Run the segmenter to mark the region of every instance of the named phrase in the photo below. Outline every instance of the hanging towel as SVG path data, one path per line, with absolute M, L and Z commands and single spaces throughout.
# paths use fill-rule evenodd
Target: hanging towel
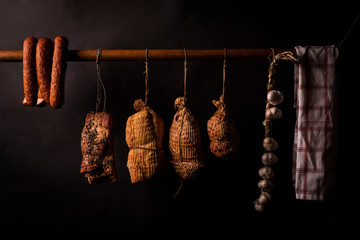
M 296 120 L 293 151 L 293 182 L 295 189 L 296 198 L 306 200 L 324 200 L 330 195 L 335 183 L 335 175 L 337 156 L 337 136 L 336 132 L 337 128 L 336 113 L 337 109 L 336 98 L 336 65 L 338 57 L 338 49 L 334 46 L 299 46 L 295 48 L 298 56 L 301 60 L 301 64 L 295 64 L 294 78 L 295 94 L 295 104 L 297 120 Z

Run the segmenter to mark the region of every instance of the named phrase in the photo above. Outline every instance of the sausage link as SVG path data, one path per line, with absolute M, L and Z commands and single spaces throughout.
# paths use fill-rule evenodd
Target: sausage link
M 47 103 L 50 103 L 50 91 L 51 75 L 52 61 L 53 45 L 52 40 L 51 40 L 47 38 L 40 38 L 38 41 L 36 48 L 36 65 L 37 81 L 39 90 L 39 94 L 42 99 Z
M 60 108 L 64 103 L 64 88 L 65 74 L 67 66 L 66 59 L 66 54 L 68 46 L 68 41 L 65 37 L 59 36 L 54 39 L 54 51 L 53 56 L 51 76 L 50 97 L 50 103 L 51 107 L 56 108 Z
M 23 47 L 23 79 L 24 93 L 24 97 L 23 104 L 27 106 L 35 106 L 37 102 L 38 91 L 37 88 L 36 64 L 36 49 L 37 39 L 33 37 L 29 37 L 24 40 Z

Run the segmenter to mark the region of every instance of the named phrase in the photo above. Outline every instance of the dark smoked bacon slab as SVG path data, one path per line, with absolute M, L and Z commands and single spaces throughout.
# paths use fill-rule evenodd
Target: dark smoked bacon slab
M 116 181 L 116 171 L 114 161 L 112 127 L 112 119 L 110 114 L 103 112 L 94 112 L 92 111 L 87 114 L 84 127 L 81 136 L 81 149 L 83 157 L 80 172 L 85 174 L 90 184 L 101 182 L 112 182 Z

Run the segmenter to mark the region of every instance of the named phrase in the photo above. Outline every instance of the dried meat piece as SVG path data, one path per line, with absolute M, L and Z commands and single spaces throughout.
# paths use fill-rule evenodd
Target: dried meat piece
M 129 170 L 132 183 L 140 182 L 151 178 L 161 170 L 165 161 L 165 153 L 163 148 L 164 128 L 163 120 L 160 115 L 155 112 L 140 99 L 134 102 L 134 107 L 137 112 L 129 117 L 126 124 L 126 141 L 130 150 L 129 150 L 127 166 Z
M 236 130 L 235 125 L 227 109 L 222 97 L 221 97 L 219 101 L 213 101 L 213 103 L 218 109 L 212 117 L 208 120 L 207 125 L 207 129 L 210 140 L 210 150 L 216 157 L 221 158 L 228 157 L 235 153 L 238 149 L 240 144 L 239 137 Z
M 202 146 L 200 132 L 197 121 L 193 115 L 188 108 L 186 108 L 183 97 L 178 97 L 175 102 L 175 106 L 179 109 L 174 116 L 172 124 L 169 133 L 169 147 L 172 155 L 172 159 L 171 163 L 173 166 L 177 174 L 183 179 L 187 179 L 192 178 L 195 174 L 204 164 L 204 156 L 202 150 Z
M 112 181 L 110 182 L 116 181 L 116 171 L 114 161 L 114 155 L 112 129 L 112 119 L 110 114 L 103 112 L 94 112 L 92 111 L 87 114 L 84 127 L 81 136 L 81 149 L 83 157 L 80 172 L 85 174 L 90 184 L 99 182 Z
M 52 108 L 56 109 L 62 107 L 64 103 L 65 75 L 67 67 L 66 55 L 67 53 L 69 42 L 67 38 L 62 36 L 59 36 L 54 39 L 54 48 L 52 62 L 51 76 L 50 93 L 50 104 Z
M 53 43 L 50 39 L 46 38 L 40 38 L 38 41 L 36 48 L 36 68 L 38 88 L 39 88 L 38 99 L 39 101 L 39 96 L 40 94 L 40 99 L 43 99 L 46 103 L 50 103 L 50 89 L 51 79 L 52 61 L 53 47 Z
M 23 77 L 24 95 L 23 104 L 26 106 L 35 106 L 37 102 L 37 98 L 38 90 L 37 86 L 36 63 L 36 45 L 38 40 L 33 37 L 29 37 L 24 40 L 23 45 Z

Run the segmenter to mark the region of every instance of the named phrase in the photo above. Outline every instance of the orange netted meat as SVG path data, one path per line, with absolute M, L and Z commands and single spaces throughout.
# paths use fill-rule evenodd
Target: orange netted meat
M 204 158 L 202 150 L 202 146 L 200 133 L 197 121 L 192 114 L 188 108 L 186 108 L 183 97 L 178 97 L 175 102 L 175 105 L 178 109 L 174 117 L 169 133 L 169 147 L 172 155 L 172 159 L 171 163 L 173 166 L 177 174 L 183 179 L 187 179 L 193 177 L 196 172 L 203 166 Z
M 134 107 L 137 112 L 128 118 L 126 126 L 126 140 L 129 150 L 127 166 L 129 170 L 132 183 L 143 181 L 152 177 L 162 169 L 162 166 L 165 160 L 165 153 L 163 148 L 164 128 L 163 120 L 160 115 L 156 113 L 140 99 L 134 102 Z
M 207 125 L 207 130 L 210 140 L 210 151 L 217 157 L 222 158 L 230 156 L 235 153 L 238 149 L 239 145 L 239 137 L 236 130 L 234 123 L 230 116 L 225 104 L 222 98 L 218 101 L 213 100 L 213 103 L 218 109 L 212 117 L 208 120 Z

